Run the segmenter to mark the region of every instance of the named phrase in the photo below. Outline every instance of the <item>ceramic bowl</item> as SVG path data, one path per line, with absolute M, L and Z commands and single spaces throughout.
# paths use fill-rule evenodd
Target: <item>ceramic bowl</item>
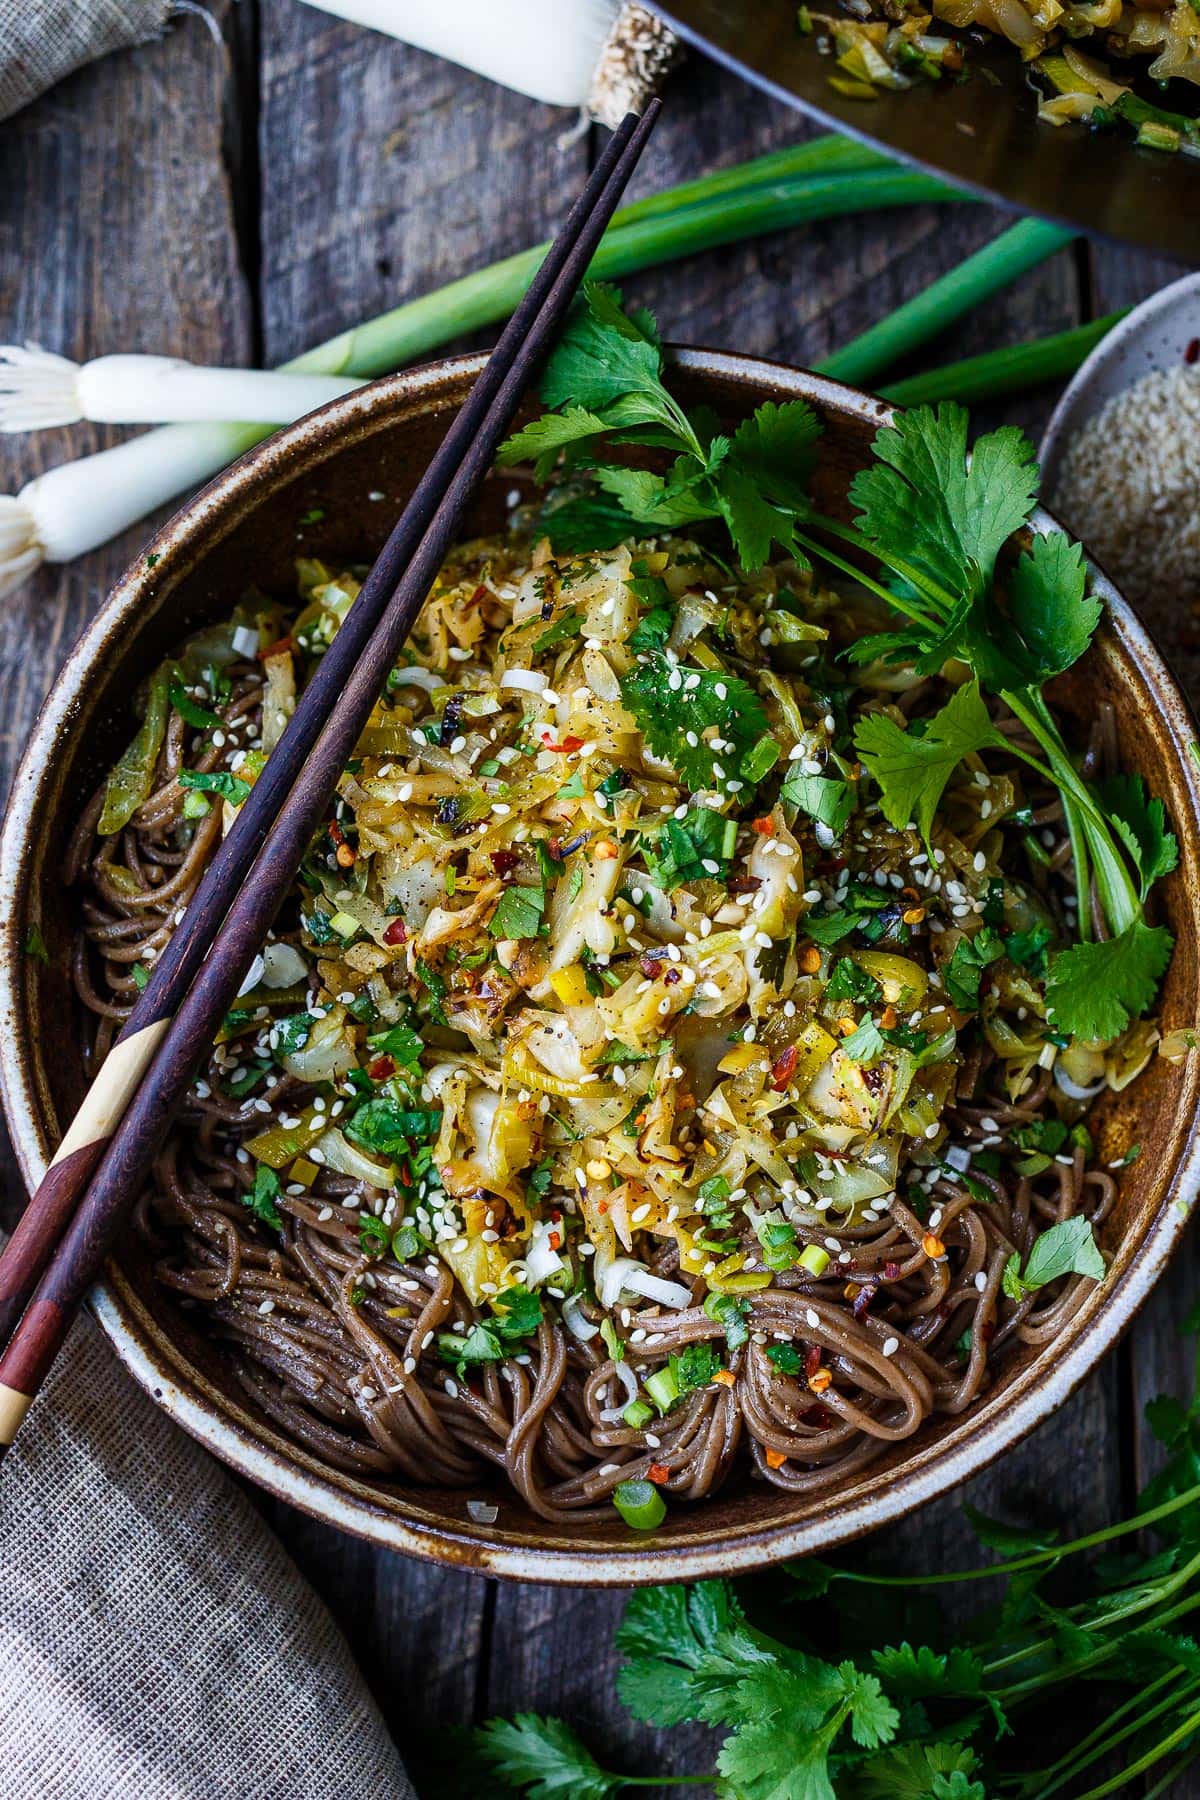
M 93 1301 L 100 1323 L 129 1372 L 186 1429 L 241 1474 L 312 1514 L 381 1545 L 447 1564 L 542 1582 L 627 1584 L 727 1574 L 836 1545 L 896 1518 L 962 1482 L 1049 1416 L 1116 1342 L 1161 1274 L 1200 1186 L 1200 1148 L 1193 1137 L 1200 1073 L 1195 1058 L 1178 1068 L 1156 1060 L 1132 1088 L 1099 1110 L 1100 1154 L 1107 1159 L 1137 1140 L 1145 1152 L 1120 1175 L 1120 1201 L 1102 1232 L 1113 1266 L 1050 1350 L 1020 1354 L 966 1417 L 940 1419 L 826 1496 L 803 1500 L 742 1477 L 702 1506 L 675 1506 L 658 1534 L 635 1538 L 618 1520 L 564 1526 L 540 1521 L 502 1490 L 495 1524 L 472 1524 L 462 1492 L 353 1478 L 291 1444 L 249 1403 L 222 1354 L 154 1282 L 146 1260 L 131 1243 L 110 1265 Z M 130 569 L 69 657 L 40 717 L 15 784 L 0 849 L 0 1077 L 8 1122 L 24 1178 L 32 1187 L 80 1093 L 79 1020 L 66 970 L 73 900 L 58 878 L 66 839 L 89 794 L 131 732 L 130 697 L 139 679 L 168 649 L 204 622 L 223 617 L 248 586 L 289 593 L 298 551 L 342 563 L 371 557 L 482 363 L 469 357 L 393 377 L 356 392 L 283 431 L 242 459 L 175 516 Z M 1123 760 L 1164 797 L 1183 846 L 1179 871 L 1164 885 L 1163 912 L 1179 939 L 1160 1008 L 1167 1028 L 1192 1022 L 1200 1012 L 1197 915 L 1200 890 L 1200 790 L 1185 748 L 1195 729 L 1170 673 L 1136 618 L 1101 576 L 1108 618 L 1085 663 L 1062 683 L 1055 702 L 1081 722 L 1105 698 L 1118 710 Z M 764 399 L 807 398 L 825 422 L 820 503 L 844 513 L 846 486 L 888 410 L 880 400 L 806 373 L 727 354 L 680 351 L 671 377 L 681 393 L 735 421 Z M 509 477 L 487 483 L 469 529 L 500 525 Z M 21 953 L 35 920 L 51 952 L 48 965 Z
M 1039 449 L 1043 491 L 1052 503 L 1066 445 L 1108 402 L 1144 376 L 1177 367 L 1200 342 L 1200 274 L 1190 274 L 1160 290 L 1139 305 L 1109 331 L 1081 365 L 1060 398 L 1045 429 Z

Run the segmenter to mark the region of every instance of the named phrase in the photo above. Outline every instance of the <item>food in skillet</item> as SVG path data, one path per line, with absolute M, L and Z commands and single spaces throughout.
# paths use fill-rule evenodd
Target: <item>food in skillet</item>
M 829 12 L 801 6 L 798 16 L 800 30 L 813 33 L 820 50 L 838 61 L 829 83 L 846 97 L 870 101 L 881 91 L 970 76 L 972 37 L 984 31 L 1006 39 L 1027 64 L 1030 83 L 1039 95 L 1038 118 L 1055 125 L 1082 120 L 1095 130 L 1118 130 L 1134 136 L 1139 145 L 1200 156 L 1200 108 L 1194 88 L 1200 84 L 1200 14 L 1189 0 L 1169 0 L 1163 5 L 1140 5 L 1121 0 L 1065 5 L 1056 0 L 937 0 L 931 8 L 907 5 L 904 0 L 845 0 L 844 10 Z
M 1057 534 L 1005 548 L 1032 506 L 1035 472 L 1019 433 L 993 433 L 965 464 L 965 418 L 952 409 L 904 416 L 855 483 L 856 526 L 822 519 L 806 496 L 819 425 L 804 405 L 765 406 L 729 439 L 666 392 L 650 322 L 593 288 L 545 378 L 552 411 L 509 447 L 561 479 L 505 536 L 464 545 L 443 569 L 280 918 L 162 1156 L 139 1218 L 166 1282 L 232 1347 L 238 1374 L 264 1410 L 311 1451 L 346 1469 L 475 1489 L 490 1464 L 545 1518 L 607 1515 L 653 1527 L 670 1499 L 701 1499 L 740 1468 L 799 1493 L 829 1490 L 934 1415 L 966 1409 L 1017 1344 L 1049 1344 L 1106 1269 L 1096 1233 L 1116 1198 L 1113 1147 L 1092 1142 L 1088 1102 L 1136 1077 L 1157 1044 L 1150 1010 L 1171 942 L 1143 913 L 1149 887 L 1175 860 L 1161 805 L 1121 773 L 1109 709 L 1070 751 L 1040 685 L 1083 652 L 1098 619 L 1077 549 Z M 354 574 L 302 562 L 297 599 L 252 598 L 151 677 L 139 736 L 79 824 L 69 870 L 85 891 L 75 979 L 97 1022 L 97 1060 L 356 594 Z M 878 577 L 843 560 L 839 546 L 874 552 Z M 677 453 L 666 472 L 646 466 L 646 444 Z

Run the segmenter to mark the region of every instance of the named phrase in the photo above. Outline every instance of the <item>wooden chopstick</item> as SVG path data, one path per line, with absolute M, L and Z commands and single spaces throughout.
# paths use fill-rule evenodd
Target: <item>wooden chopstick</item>
M 117 1037 L 100 1076 L 74 1119 L 0 1258 L 0 1348 L 5 1346 L 60 1240 L 81 1193 L 165 1029 L 201 965 L 233 897 L 246 878 L 267 833 L 385 609 L 398 580 L 495 398 L 514 354 L 529 335 L 590 216 L 610 217 L 597 208 L 638 123 L 631 114 L 610 140 L 522 300 L 390 536 L 361 591 L 297 705 L 295 713 L 214 858 Z
M 653 100 L 640 120 L 629 115 L 612 140 L 399 521 L 185 914 L 45 1175 L 0 1262 L 0 1407 L 0 1457 L 11 1443 L 150 1168 L 159 1144 L 278 910 L 471 500 L 511 423 L 532 375 L 566 314 L 661 109 Z

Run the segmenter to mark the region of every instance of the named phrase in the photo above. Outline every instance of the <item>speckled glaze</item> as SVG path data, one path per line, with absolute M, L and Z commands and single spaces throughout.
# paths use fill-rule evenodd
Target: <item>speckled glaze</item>
M 740 1477 L 703 1506 L 673 1508 L 661 1532 L 635 1537 L 617 1519 L 565 1528 L 536 1519 L 506 1489 L 478 1487 L 500 1506 L 495 1525 L 471 1524 L 463 1492 L 360 1480 L 333 1470 L 287 1441 L 246 1399 L 222 1354 L 154 1282 L 145 1258 L 132 1243 L 110 1266 L 93 1302 L 99 1321 L 129 1372 L 182 1426 L 243 1475 L 328 1522 L 402 1552 L 495 1575 L 557 1583 L 632 1584 L 734 1573 L 843 1542 L 897 1518 L 960 1483 L 1048 1417 L 1087 1375 L 1131 1321 L 1163 1270 L 1200 1189 L 1200 1147 L 1192 1140 L 1200 1077 L 1193 1059 L 1176 1069 L 1158 1060 L 1130 1090 L 1097 1109 L 1101 1155 L 1109 1159 L 1137 1140 L 1145 1151 L 1121 1176 L 1121 1197 L 1103 1232 L 1113 1266 L 1048 1355 L 1021 1354 L 966 1418 L 943 1418 L 826 1497 L 801 1500 Z M 203 622 L 224 616 L 249 585 L 287 593 L 296 553 L 362 561 L 376 548 L 482 361 L 468 357 L 374 383 L 281 432 L 234 465 L 168 523 L 115 589 L 105 608 L 73 650 L 46 703 L 15 783 L 0 848 L 0 1073 L 5 1111 L 25 1181 L 34 1185 L 82 1088 L 78 1018 L 65 967 L 72 914 L 58 874 L 66 838 L 95 784 L 130 734 L 133 688 L 158 657 Z M 1196 729 L 1171 675 L 1134 615 L 1100 576 L 1109 614 L 1094 649 L 1054 696 L 1063 712 L 1085 720 L 1103 698 L 1118 708 L 1124 761 L 1164 796 L 1184 848 L 1178 872 L 1165 884 L 1163 910 L 1179 941 L 1161 1005 L 1165 1027 L 1191 1023 L 1200 1011 L 1200 786 L 1185 749 Z M 880 400 L 806 373 L 727 354 L 679 351 L 672 380 L 686 399 L 705 401 L 733 421 L 764 399 L 806 398 L 824 418 L 825 440 L 818 486 L 822 506 L 845 513 L 845 488 L 888 410 Z M 468 529 L 496 527 L 511 481 L 489 482 Z M 21 954 L 28 930 L 36 920 L 52 953 L 48 966 Z M 315 506 L 323 519 L 300 527 Z
M 1172 370 L 1182 362 L 1189 343 L 1200 338 L 1200 274 L 1190 274 L 1169 285 L 1138 305 L 1104 337 L 1079 368 L 1054 409 L 1038 448 L 1043 477 L 1043 491 L 1052 505 L 1065 448 L 1078 431 L 1112 399 L 1133 383 L 1152 372 Z

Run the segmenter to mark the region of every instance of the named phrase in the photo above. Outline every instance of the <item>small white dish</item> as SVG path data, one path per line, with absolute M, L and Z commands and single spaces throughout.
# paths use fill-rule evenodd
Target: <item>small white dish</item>
M 1043 502 L 1056 512 L 1055 495 L 1062 461 L 1067 445 L 1078 431 L 1112 399 L 1146 374 L 1170 370 L 1188 358 L 1189 345 L 1200 347 L 1200 273 L 1192 273 L 1171 284 L 1138 305 L 1104 337 L 1079 368 L 1054 409 L 1039 446 Z

